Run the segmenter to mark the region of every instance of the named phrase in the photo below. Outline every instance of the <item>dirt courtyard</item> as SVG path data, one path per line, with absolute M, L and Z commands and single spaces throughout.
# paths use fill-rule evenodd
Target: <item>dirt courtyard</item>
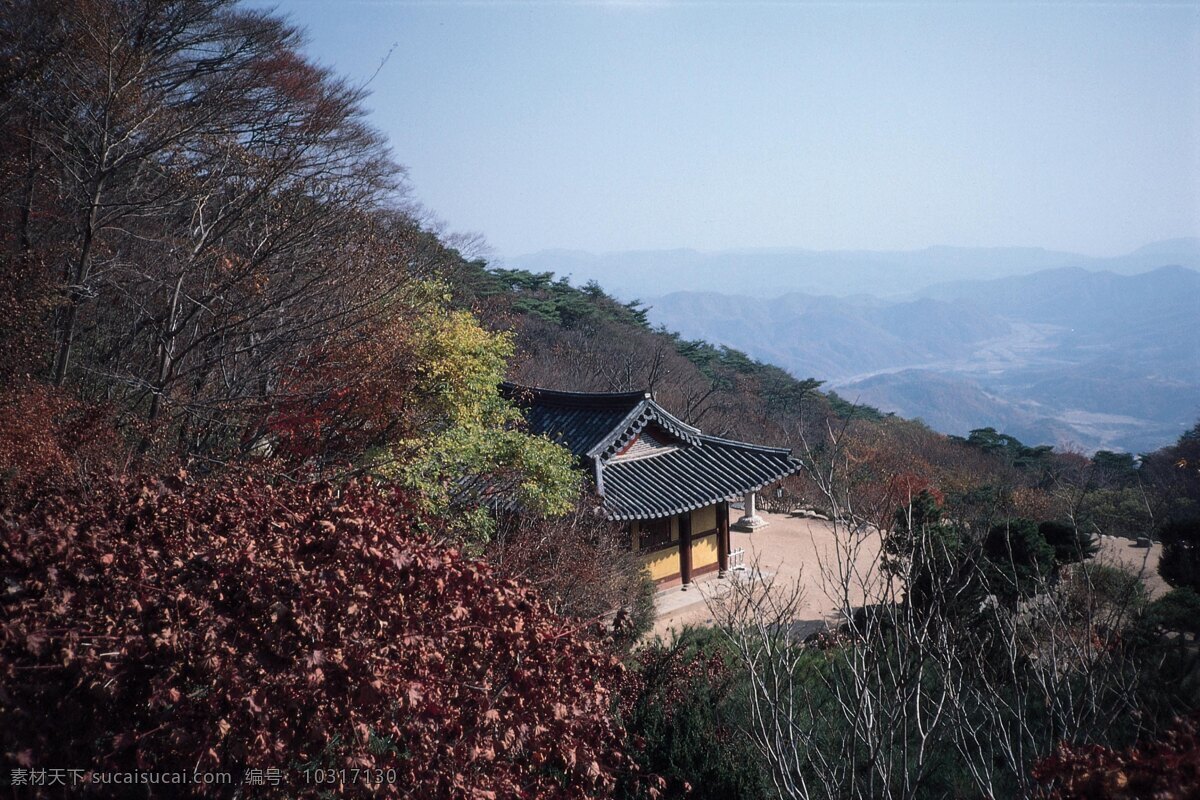
M 766 576 L 784 586 L 800 581 L 804 588 L 801 616 L 815 627 L 834 618 L 841 604 L 836 600 L 838 553 L 832 525 L 826 520 L 760 512 L 760 516 L 770 524 L 752 533 L 731 532 L 732 550 L 744 549 L 747 568 L 755 565 Z M 677 587 L 661 591 L 656 598 L 657 618 L 651 635 L 669 639 L 672 632 L 688 625 L 712 625 L 713 617 L 706 600 L 727 590 L 729 579 L 718 579 L 714 573 L 697 580 L 687 591 Z M 1149 549 L 1135 547 L 1130 540 L 1106 536 L 1101 538 L 1100 559 L 1141 575 L 1152 597 L 1160 596 L 1168 588 L 1156 571 L 1162 546 L 1155 544 Z M 856 573 L 853 585 L 868 585 L 879 577 L 876 571 L 879 548 L 878 534 L 864 538 L 856 549 L 853 567 Z M 860 589 L 848 598 L 855 606 L 863 601 L 862 593 Z M 730 518 L 735 521 L 741 512 L 733 508 Z
M 800 612 L 804 618 L 815 623 L 830 618 L 840 604 L 831 596 L 835 588 L 828 570 L 837 570 L 838 556 L 832 525 L 824 520 L 758 512 L 769 525 L 752 533 L 731 531 L 731 550 L 744 549 L 746 567 L 756 566 L 766 576 L 773 578 L 777 585 L 789 585 L 801 580 L 805 592 Z M 696 581 L 687 591 L 678 586 L 660 592 L 656 601 L 659 613 L 652 634 L 668 638 L 672 630 L 678 630 L 687 625 L 708 625 L 714 622 L 706 599 L 724 592 L 728 579 L 721 580 L 711 573 Z M 858 549 L 855 566 L 864 577 L 873 572 L 879 549 L 877 536 L 871 535 Z M 731 508 L 731 520 L 735 521 L 743 512 Z M 861 596 L 851 598 L 853 602 L 861 602 Z

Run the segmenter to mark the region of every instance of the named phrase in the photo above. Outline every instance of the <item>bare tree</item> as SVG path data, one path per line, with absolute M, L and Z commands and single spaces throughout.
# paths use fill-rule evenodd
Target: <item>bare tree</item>
M 1105 736 L 1133 715 L 1139 678 L 1136 662 L 1120 644 L 1141 600 L 1139 579 L 1095 561 L 1075 565 L 1058 573 L 1032 571 L 1011 546 L 1006 560 L 983 551 L 990 518 L 972 509 L 934 508 L 929 494 L 901 499 L 894 526 L 880 528 L 879 492 L 865 490 L 853 447 L 856 430 L 852 420 L 834 424 L 827 418 L 822 438 L 814 442 L 809 427 L 800 436 L 809 485 L 829 514 L 835 550 L 807 586 L 823 592 L 838 611 L 827 633 L 806 638 L 799 612 L 802 587 L 738 581 L 713 610 L 748 675 L 750 733 L 770 768 L 781 798 L 916 798 L 951 791 L 940 782 L 948 762 L 984 798 L 1029 792 L 1031 763 L 1058 742 Z
M 22 0 L 4 15 L 2 46 L 8 69 L 0 106 L 11 142 L 5 150 L 4 190 L 16 210 L 13 240 L 28 263 L 46 263 L 61 294 L 52 319 L 53 345 L 45 371 L 56 385 L 69 379 L 84 395 L 112 402 L 128 423 L 144 429 L 143 447 L 168 445 L 185 453 L 234 451 L 257 440 L 254 430 L 281 404 L 295 401 L 293 375 L 316 357 L 327 358 L 366 334 L 373 321 L 406 312 L 405 293 L 451 253 L 403 212 L 403 172 L 391 159 L 382 136 L 365 122 L 363 92 L 302 57 L 300 32 L 273 14 L 240 8 L 231 0 L 181 0 L 151 4 L 109 0 L 80 3 Z M 351 365 L 345 374 L 354 377 L 363 365 Z

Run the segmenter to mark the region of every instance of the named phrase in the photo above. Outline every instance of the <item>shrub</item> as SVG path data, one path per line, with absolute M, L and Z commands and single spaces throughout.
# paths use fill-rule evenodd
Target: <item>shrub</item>
M 1159 574 L 1170 584 L 1175 587 L 1185 587 L 1200 591 L 1200 518 L 1193 518 L 1174 520 L 1163 525 L 1159 532 L 1162 548 L 1159 564 Z
M 63 488 L 78 484 L 87 473 L 106 467 L 121 454 L 122 444 L 103 408 L 78 401 L 65 392 L 31 380 L 19 380 L 0 389 L 0 494 L 12 501 L 17 496 L 52 487 Z
M 973 567 L 973 562 L 966 550 L 961 532 L 955 525 L 942 520 L 941 501 L 932 491 L 921 490 L 908 505 L 897 509 L 894 516 L 895 525 L 884 538 L 881 566 L 885 573 L 903 582 L 906 602 L 925 613 L 931 613 L 949 600 L 962 601 L 968 607 L 974 602 L 966 590 Z
M 1131 632 L 1130 643 L 1135 648 L 1138 661 L 1140 690 L 1146 720 L 1167 719 L 1174 715 L 1200 708 L 1200 655 L 1195 640 L 1200 636 L 1200 597 L 1190 589 L 1177 587 L 1147 606 L 1138 626 Z
M 1037 525 L 1031 521 L 1018 518 L 992 527 L 983 541 L 983 554 L 987 560 L 990 588 L 996 594 L 1011 601 L 1037 591 L 1045 577 L 1049 575 L 1054 559 L 1054 551 L 1039 532 Z
M 1066 618 L 1094 625 L 1122 627 L 1147 606 L 1148 592 L 1141 577 L 1118 566 L 1092 562 L 1087 562 L 1064 572 L 1065 577 L 1058 587 L 1059 596 L 1063 602 L 1062 609 Z
M 637 554 L 632 551 L 625 526 L 604 518 L 593 495 L 581 494 L 569 513 L 553 518 L 529 514 L 501 514 L 498 522 L 496 535 L 486 550 L 486 557 L 500 575 L 525 581 L 534 586 L 557 614 L 588 620 L 604 617 L 618 609 L 617 637 L 621 645 L 631 646 L 653 626 L 655 586 Z
M 1040 760 L 1032 770 L 1033 777 L 1043 786 L 1037 796 L 1046 800 L 1134 800 L 1138 798 L 1154 798 L 1158 800 L 1188 800 L 1200 796 L 1200 739 L 1197 735 L 1197 717 L 1181 719 L 1158 740 L 1140 743 L 1121 752 L 1097 745 L 1076 745 L 1060 744 L 1053 754 Z
M 1044 521 L 1038 525 L 1038 531 L 1054 551 L 1054 560 L 1057 565 L 1061 565 L 1083 561 L 1093 557 L 1099 551 L 1099 545 L 1095 537 L 1071 524 L 1055 521 Z
M 665 783 L 665 796 L 720 800 L 766 797 L 772 790 L 756 749 L 738 725 L 744 706 L 738 692 L 740 677 L 720 631 L 688 628 L 668 644 L 657 643 L 641 651 L 636 660 L 637 695 L 628 708 L 626 725 L 632 736 L 642 745 L 636 749 L 644 771 L 658 775 Z
M 1170 631 L 1200 635 L 1200 597 L 1192 588 L 1174 588 L 1165 595 L 1151 603 L 1146 611 L 1145 621 L 1154 626 Z
M 1148 593 L 1144 583 L 1140 576 L 1121 567 L 1102 564 L 1089 564 L 1081 571 L 1087 578 L 1098 601 L 1114 607 L 1140 610 L 1145 603 Z
M 229 767 L 289 770 L 290 780 L 262 796 L 313 794 L 303 777 L 305 767 L 394 769 L 398 780 L 377 787 L 383 796 L 591 797 L 608 795 L 629 763 L 610 711 L 624 668 L 597 642 L 551 612 L 532 590 L 411 532 L 414 510 L 407 496 L 366 483 L 274 486 L 247 476 L 197 484 L 183 475 L 169 480 L 124 480 L 98 491 L 47 496 L 30 512 L 0 508 L 0 570 L 8 590 L 0 638 L 0 666 L 5 694 L 0 720 L 2 749 L 21 766 L 85 765 L 98 770 L 221 770 Z M 194 794 L 228 793 L 228 788 L 194 785 Z M 362 786 L 326 785 L 338 793 L 363 791 Z

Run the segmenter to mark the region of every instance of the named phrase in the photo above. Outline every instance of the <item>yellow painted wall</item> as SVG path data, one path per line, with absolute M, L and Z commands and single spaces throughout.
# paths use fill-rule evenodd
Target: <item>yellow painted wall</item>
M 660 580 L 679 573 L 679 550 L 678 546 L 663 548 L 642 556 L 642 562 L 653 580 Z
M 653 580 L 661 580 L 678 574 L 680 570 L 679 557 L 679 546 L 675 545 L 640 555 L 642 562 Z M 691 553 L 693 572 L 718 563 L 716 532 L 706 535 L 693 537 Z M 717 524 L 716 506 L 712 505 L 692 512 L 692 531 L 697 534 L 715 529 Z M 634 521 L 631 526 L 634 550 L 640 549 L 640 522 Z M 671 518 L 671 535 L 673 541 L 679 542 L 679 520 L 677 516 Z
M 692 532 L 696 534 L 717 528 L 716 506 L 711 505 L 692 512 Z
M 718 534 L 714 533 L 706 536 L 695 538 L 692 544 L 692 569 L 694 573 L 704 567 L 716 564 L 718 560 L 717 539 Z

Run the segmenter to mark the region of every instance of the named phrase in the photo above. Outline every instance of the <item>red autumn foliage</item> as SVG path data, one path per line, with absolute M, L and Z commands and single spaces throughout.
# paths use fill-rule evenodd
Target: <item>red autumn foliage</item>
M 412 434 L 417 403 L 415 384 L 420 357 L 413 352 L 414 339 L 408 321 L 401 319 L 372 324 L 346 341 L 315 351 L 297 364 L 285 378 L 264 427 L 271 437 L 273 453 L 285 461 L 309 462 L 315 458 L 328 459 L 351 458 L 381 444 Z
M 1178 721 L 1159 740 L 1141 744 L 1119 751 L 1096 745 L 1075 746 L 1060 744 L 1054 753 L 1038 762 L 1031 773 L 1043 787 L 1039 796 L 1045 800 L 1137 800 L 1144 797 L 1159 800 L 1195 800 L 1200 797 L 1200 736 L 1198 732 L 1199 714 Z
M 85 474 L 102 470 L 121 454 L 123 448 L 109 417 L 101 407 L 75 399 L 66 392 L 32 380 L 18 380 L 0 390 L 0 494 L 9 496 L 32 491 L 43 491 L 52 487 L 61 489 L 76 484 Z
M 610 710 L 624 668 L 603 646 L 552 613 L 531 588 L 494 576 L 488 567 L 413 531 L 415 512 L 403 494 L 364 481 L 340 487 L 316 483 L 276 486 L 245 476 L 198 483 L 182 473 L 173 479 L 114 481 L 101 490 L 50 493 L 31 508 L 0 507 L 0 569 L 5 589 L 0 627 L 0 738 L 8 765 L 116 771 L 232 770 L 238 782 L 246 769 L 286 769 L 282 785 L 255 787 L 255 796 L 297 797 L 326 792 L 431 797 L 605 797 L 632 768 Z M 395 770 L 395 781 L 368 787 L 345 771 L 333 785 L 306 782 L 304 767 Z M 229 794 L 230 786 L 187 786 L 194 795 Z

